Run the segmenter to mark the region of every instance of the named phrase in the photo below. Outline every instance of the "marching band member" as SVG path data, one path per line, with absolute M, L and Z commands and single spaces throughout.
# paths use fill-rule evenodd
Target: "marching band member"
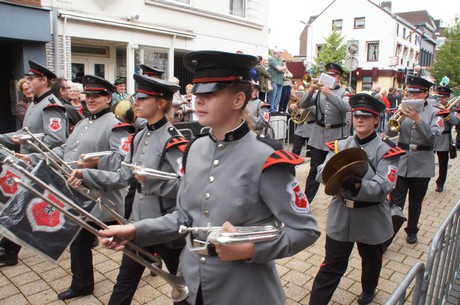
M 54 153 L 66 162 L 78 161 L 79 167 L 87 168 L 93 168 L 97 171 L 106 170 L 115 170 L 120 167 L 122 161 L 129 149 L 129 135 L 133 130 L 132 126 L 125 123 L 120 122 L 110 110 L 111 97 L 116 87 L 106 80 L 97 76 L 89 75 L 83 75 L 84 92 L 86 96 L 86 103 L 91 115 L 77 124 L 65 144 L 53 149 Z M 96 237 L 86 230 L 81 230 L 70 246 L 72 280 L 70 288 L 58 294 L 60 301 L 91 294 L 94 288 L 94 279 L 91 250 Z M 124 212 L 124 190 L 110 191 L 101 193 L 116 204 L 115 211 L 120 214 Z M 114 223 L 113 217 L 96 205 L 91 213 L 99 219 L 107 223 Z M 86 161 L 79 161 L 80 156 L 89 153 L 112 150 L 112 154 L 96 159 L 90 159 Z M 22 156 L 34 163 L 41 157 L 36 154 Z
M 56 75 L 45 67 L 29 59 L 29 72 L 25 74 L 31 91 L 35 97 L 33 101 L 27 109 L 23 123 L 23 127 L 27 127 L 32 133 L 43 133 L 44 137 L 41 139 L 49 148 L 53 148 L 64 143 L 67 137 L 67 119 L 65 109 L 56 96 L 51 93 L 51 87 Z M 18 262 L 18 254 L 21 247 L 6 238 L 2 238 L 0 242 L 0 265 L 16 265 Z M 35 152 L 31 146 L 23 140 L 19 140 L 23 132 L 20 131 L 11 133 L 0 135 L 0 143 L 8 147 L 14 146 L 20 143 L 20 152 L 25 154 Z
M 258 134 L 270 135 L 269 130 L 270 132 L 270 125 L 269 123 L 270 119 L 270 115 L 269 111 L 270 105 L 260 100 L 258 96 L 259 96 L 260 85 L 254 82 L 252 85 L 252 90 L 251 97 L 246 107 L 254 123 L 254 131 Z
M 304 144 L 306 147 L 306 157 L 310 157 L 310 149 L 307 143 L 308 143 L 310 137 L 312 133 L 313 125 L 315 123 L 315 119 L 314 115 L 309 108 L 302 110 L 309 112 L 305 120 L 302 124 L 296 124 L 295 127 L 293 139 L 293 145 L 292 152 L 300 156 Z M 288 103 L 288 110 L 290 113 L 295 112 L 299 110 L 299 106 L 300 100 L 302 96 L 297 96 L 297 94 L 300 94 L 304 91 L 294 91 L 294 96 L 292 93 L 291 95 L 293 99 Z
M 379 125 L 380 115 L 385 109 L 385 105 L 375 98 L 367 94 L 358 94 L 350 98 L 355 135 L 339 141 L 327 143 L 330 150 L 324 164 L 319 166 L 317 178 L 321 183 L 324 166 L 335 152 L 348 148 L 355 147 L 363 149 L 366 153 L 369 161 L 369 167 L 364 177 L 350 177 L 341 183 L 341 190 L 338 195 L 333 197 L 329 206 L 326 232 L 326 256 L 314 281 L 309 305 L 327 305 L 347 268 L 350 255 L 356 242 L 362 261 L 362 292 L 358 299 L 358 304 L 369 304 L 373 299 L 379 278 L 384 250 L 384 242 L 390 238 L 393 233 L 390 211 L 387 196 L 394 187 L 396 178 L 399 156 L 405 152 L 390 141 L 377 136 L 375 129 Z
M 405 229 L 407 236 L 406 240 L 408 244 L 413 244 L 417 242 L 418 223 L 421 212 L 422 203 L 426 193 L 430 179 L 435 176 L 435 163 L 433 149 L 434 151 L 435 136 L 441 135 L 444 128 L 444 121 L 442 117 L 438 115 L 438 109 L 429 104 L 426 100 L 429 95 L 429 90 L 433 83 L 423 78 L 412 76 L 408 78 L 408 95 L 409 99 L 421 99 L 425 100 L 423 111 L 419 113 L 411 106 L 403 107 L 400 104 L 400 110 L 406 117 L 401 123 L 398 146 L 407 151 L 407 154 L 401 157 L 399 164 L 399 168 L 397 181 L 395 189 L 391 192 L 390 206 L 402 213 L 405 205 L 406 196 L 409 191 L 409 214 L 407 227 Z M 395 136 L 399 133 L 389 130 L 387 123 L 386 130 L 386 134 L 391 137 Z
M 187 142 L 169 122 L 166 117 L 172 106 L 172 96 L 180 88 L 176 84 L 163 80 L 135 74 L 134 78 L 137 85 L 134 104 L 136 114 L 147 121 L 147 127 L 138 132 L 131 143 L 132 147 L 125 161 L 136 165 L 168 172 L 175 172 L 180 174 L 183 151 Z M 74 171 L 70 182 L 78 182 L 80 178 L 92 188 L 109 191 L 123 188 L 131 184 L 136 178 L 138 181 L 130 220 L 137 221 L 148 218 L 156 218 L 174 211 L 176 207 L 176 197 L 180 183 L 180 179 L 169 181 L 160 180 L 150 177 L 135 176 L 130 168 L 124 166 L 114 172 L 109 171 L 105 172 L 89 169 L 79 169 Z M 145 268 L 127 256 L 123 255 L 119 274 L 108 304 L 130 304 Z M 150 253 L 157 252 L 164 261 L 170 273 L 176 274 L 179 262 L 179 256 L 183 246 L 183 240 L 170 244 L 162 244 L 144 247 Z
M 436 139 L 435 149 L 438 157 L 439 171 L 438 177 L 436 181 L 436 192 L 441 192 L 443 191 L 448 169 L 449 156 L 449 152 L 453 143 L 451 131 L 453 126 L 457 125 L 460 121 L 458 112 L 455 112 L 455 107 L 452 107 L 449 111 L 443 114 L 444 118 L 444 129 L 441 135 L 437 136 Z M 437 87 L 438 103 L 437 107 L 442 110 L 446 110 L 446 106 L 449 100 L 452 91 L 450 88 L 443 86 Z
M 318 190 L 320 184 L 315 180 L 317 173 L 317 167 L 324 162 L 329 150 L 326 144 L 331 141 L 344 138 L 349 135 L 349 129 L 347 126 L 346 115 L 350 110 L 347 93 L 345 89 L 340 86 L 341 77 L 345 72 L 339 64 L 329 62 L 326 66 L 326 74 L 331 76 L 336 79 L 334 87 L 332 89 L 325 85 L 320 84 L 318 91 L 312 90 L 306 92 L 300 102 L 300 108 L 307 108 L 311 106 L 316 106 L 311 108 L 315 116 L 315 123 L 308 142 L 311 157 L 310 170 L 307 178 L 305 191 L 309 202 L 311 203 L 315 196 Z
M 257 62 L 257 58 L 249 55 L 211 51 L 195 51 L 184 56 L 184 66 L 195 75 L 193 80 L 199 124 L 211 127 L 210 133 L 198 137 L 188 145 L 183 161 L 184 174 L 177 201 L 178 209 L 172 213 L 156 219 L 149 219 L 123 226 L 114 226 L 101 232 L 104 236 L 117 237 L 109 244 L 109 239 L 100 239 L 103 244 L 117 250 L 123 248 L 123 239 L 129 239 L 140 245 L 157 244 L 180 237 L 179 226 L 224 226 L 225 231 L 236 231 L 233 225 L 248 226 L 272 224 L 278 221 L 284 223 L 277 238 L 269 241 L 226 245 L 210 245 L 206 251 L 198 253 L 185 247 L 181 255 L 180 267 L 190 292 L 188 302 L 193 305 L 198 304 L 284 304 L 285 298 L 274 261 L 275 259 L 293 255 L 315 242 L 320 233 L 307 201 L 295 177 L 295 165 L 303 162 L 301 158 L 285 150 L 276 142 L 250 131 L 242 116 L 251 95 L 251 69 Z M 193 243 L 206 238 L 201 234 L 195 234 Z M 232 284 L 232 289 L 226 289 L 228 283 Z

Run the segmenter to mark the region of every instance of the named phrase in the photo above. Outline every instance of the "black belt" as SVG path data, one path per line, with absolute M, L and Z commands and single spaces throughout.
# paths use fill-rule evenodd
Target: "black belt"
M 326 124 L 319 122 L 317 122 L 317 126 L 318 125 L 324 128 L 328 129 L 332 129 L 341 127 L 345 127 L 347 125 L 346 123 L 332 124 Z
M 449 134 L 452 132 L 450 130 L 446 130 L 441 133 L 443 134 Z
M 434 147 L 432 146 L 423 145 L 409 144 L 398 142 L 398 146 L 403 149 L 405 150 L 416 151 L 432 151 Z
M 307 121 L 306 124 L 311 124 L 315 122 L 315 120 L 310 120 L 312 121 Z
M 353 209 L 360 208 L 364 208 L 379 204 L 381 203 L 379 202 L 370 202 L 356 201 L 345 199 L 343 199 L 344 205 L 345 207 Z

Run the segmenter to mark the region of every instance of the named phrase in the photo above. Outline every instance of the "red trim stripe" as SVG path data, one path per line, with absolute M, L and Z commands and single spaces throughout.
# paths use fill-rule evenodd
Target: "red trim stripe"
M 86 92 L 86 90 L 95 91 L 93 90 L 100 91 L 107 91 L 107 89 L 102 87 L 91 87 L 87 86 L 84 88 Z
M 35 74 L 37 74 L 43 76 L 44 76 L 44 74 L 37 70 L 33 69 L 29 69 L 29 71 Z
M 153 96 L 161 96 L 164 94 L 157 92 L 143 90 L 138 88 L 137 90 L 136 88 L 136 92 L 142 93 Z
M 380 113 L 374 110 L 368 108 L 362 107 L 358 107 L 360 108 L 352 108 L 352 110 L 350 111 L 354 112 L 359 110 L 364 111 L 370 112 L 376 115 L 379 115 Z
M 242 79 L 242 76 L 230 76 L 226 77 L 222 77 L 206 78 L 197 78 L 193 79 L 193 83 L 202 83 L 221 82 L 225 82 L 238 80 Z

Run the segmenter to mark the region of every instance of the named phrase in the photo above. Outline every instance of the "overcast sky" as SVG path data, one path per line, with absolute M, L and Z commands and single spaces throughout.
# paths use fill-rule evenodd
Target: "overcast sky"
M 304 26 L 301 21 L 308 22 L 310 15 L 317 15 L 333 1 L 331 0 L 268 0 L 270 4 L 270 12 L 269 25 L 270 29 L 269 44 L 270 48 L 276 48 L 285 49 L 293 55 L 297 55 L 299 50 L 299 38 Z M 456 15 L 460 17 L 460 1 L 456 0 L 392 0 L 392 13 L 412 11 L 425 10 L 435 19 L 441 19 L 443 27 L 452 23 Z M 383 0 L 370 0 L 378 5 Z M 348 0 L 351 6 L 355 0 Z

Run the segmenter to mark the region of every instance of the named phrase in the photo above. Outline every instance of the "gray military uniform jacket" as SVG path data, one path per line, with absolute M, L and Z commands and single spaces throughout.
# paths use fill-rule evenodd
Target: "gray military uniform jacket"
M 270 105 L 265 103 L 259 99 L 255 99 L 248 102 L 246 108 L 253 119 L 255 126 L 255 130 L 259 131 L 263 129 L 264 127 L 268 127 L 269 125 L 269 111 Z
M 164 117 L 163 119 L 137 133 L 132 142 L 132 149 L 125 158 L 125 162 L 152 169 L 159 169 L 166 172 L 181 174 L 182 158 L 182 145 L 188 142 L 181 137 L 179 132 Z M 156 178 L 147 178 L 138 188 L 133 203 L 133 209 L 129 220 L 137 221 L 148 218 L 155 218 L 174 211 L 176 206 L 176 198 L 180 183 L 180 178 L 173 180 L 163 180 Z M 108 191 L 124 188 L 132 183 L 134 179 L 132 170 L 127 167 L 123 166 L 115 171 L 98 171 L 91 169 L 82 170 L 83 177 L 83 181 L 93 188 Z M 165 154 L 163 163 L 160 169 L 160 160 L 163 153 Z
M 282 149 L 275 150 L 272 146 L 259 140 L 245 123 L 234 130 L 226 133 L 224 141 L 218 141 L 208 134 L 195 140 L 189 147 L 185 166 L 185 172 L 178 196 L 178 210 L 161 218 L 144 220 L 134 224 L 136 228 L 136 237 L 135 242 L 141 245 L 160 243 L 177 238 L 179 225 L 194 226 L 220 226 L 227 221 L 237 226 L 247 226 L 271 224 L 277 221 L 284 223 L 280 236 L 275 240 L 256 243 L 254 259 L 248 261 L 223 262 L 217 256 L 203 256 L 185 247 L 181 255 L 180 268 L 190 291 L 189 303 L 194 305 L 200 284 L 205 305 L 250 304 L 279 305 L 285 302 L 283 290 L 276 270 L 274 259 L 291 256 L 314 243 L 320 234 L 316 221 L 310 211 L 306 197 L 296 179 L 294 164 L 300 163 L 302 158 Z M 194 235 L 195 238 L 204 239 L 206 236 Z
M 374 133 L 370 136 L 361 140 L 354 136 L 338 141 L 338 150 L 354 147 L 362 148 L 367 154 L 369 162 L 369 168 L 362 181 L 359 191 L 353 195 L 348 191 L 342 190 L 339 195 L 333 197 L 329 206 L 326 229 L 327 235 L 336 240 L 344 242 L 358 242 L 373 245 L 381 244 L 390 238 L 393 234 L 393 229 L 389 205 L 386 197 L 394 188 L 397 175 L 399 158 L 405 152 L 389 141 L 385 141 Z M 335 144 L 329 144 L 330 150 L 324 163 L 318 167 L 317 181 L 322 183 L 322 173 L 327 162 L 335 153 Z M 345 200 L 366 203 L 380 203 L 361 208 L 350 208 L 344 205 Z
M 77 161 L 81 154 L 106 151 L 112 151 L 112 154 L 100 158 L 98 169 L 94 169 L 95 173 L 104 170 L 114 171 L 120 167 L 121 162 L 129 149 L 129 135 L 132 130 L 131 126 L 125 123 L 120 122 L 111 111 L 108 107 L 107 109 L 99 113 L 81 121 L 76 125 L 73 132 L 69 137 L 65 144 L 52 150 L 66 162 Z M 106 197 L 115 203 L 117 207 L 111 207 L 118 213 L 123 215 L 124 209 L 124 190 L 116 190 L 118 191 L 102 192 L 102 195 Z M 110 221 L 114 218 L 96 204 L 92 214 L 102 221 Z
M 37 98 L 30 104 L 26 112 L 23 124 L 23 127 L 27 127 L 32 133 L 43 133 L 44 135 L 42 141 L 46 144 L 48 148 L 53 148 L 63 144 L 66 140 L 68 133 L 68 123 L 64 107 L 55 95 L 54 96 L 50 91 Z M 16 144 L 11 139 L 13 136 L 23 134 L 23 132 L 20 131 L 6 134 L 0 136 L 0 142 L 7 145 Z M 24 142 L 19 151 L 23 154 L 28 154 L 36 152 L 31 146 Z
M 296 126 L 294 133 L 296 135 L 305 138 L 310 138 L 312 134 L 315 121 L 315 119 L 314 115 L 310 110 L 310 109 L 304 111 L 310 111 L 309 115 L 307 116 L 306 120 L 303 124 L 297 125 Z M 314 107 L 309 107 L 312 108 Z
M 351 110 L 345 89 L 339 87 L 333 90 L 327 97 L 318 91 L 311 96 L 307 90 L 299 103 L 301 108 L 306 108 L 310 107 L 311 112 L 315 115 L 316 124 L 313 124 L 311 135 L 308 142 L 309 146 L 325 151 L 329 151 L 325 144 L 325 143 L 339 139 L 346 138 L 349 134 L 349 129 L 347 119 L 347 114 Z
M 450 114 L 446 115 L 444 115 L 444 129 L 441 135 L 437 135 L 436 137 L 435 144 L 435 151 L 444 152 L 448 152 L 450 148 L 451 145 L 455 144 L 452 137 L 452 127 L 460 123 L 460 114 L 452 109 L 451 110 Z
M 420 113 L 422 121 L 418 126 L 414 126 L 414 121 L 406 117 L 402 122 L 399 137 L 399 146 L 408 152 L 400 158 L 398 169 L 398 175 L 403 177 L 414 178 L 427 178 L 435 176 L 435 160 L 433 151 L 435 142 L 435 137 L 442 134 L 444 127 L 444 121 L 442 116 L 437 115 L 439 109 L 425 102 L 424 111 Z M 397 132 L 388 131 L 388 124 L 385 129 L 386 134 L 390 137 L 396 136 Z M 417 150 L 417 145 L 432 148 L 428 150 Z M 404 148 L 407 144 L 408 149 Z

